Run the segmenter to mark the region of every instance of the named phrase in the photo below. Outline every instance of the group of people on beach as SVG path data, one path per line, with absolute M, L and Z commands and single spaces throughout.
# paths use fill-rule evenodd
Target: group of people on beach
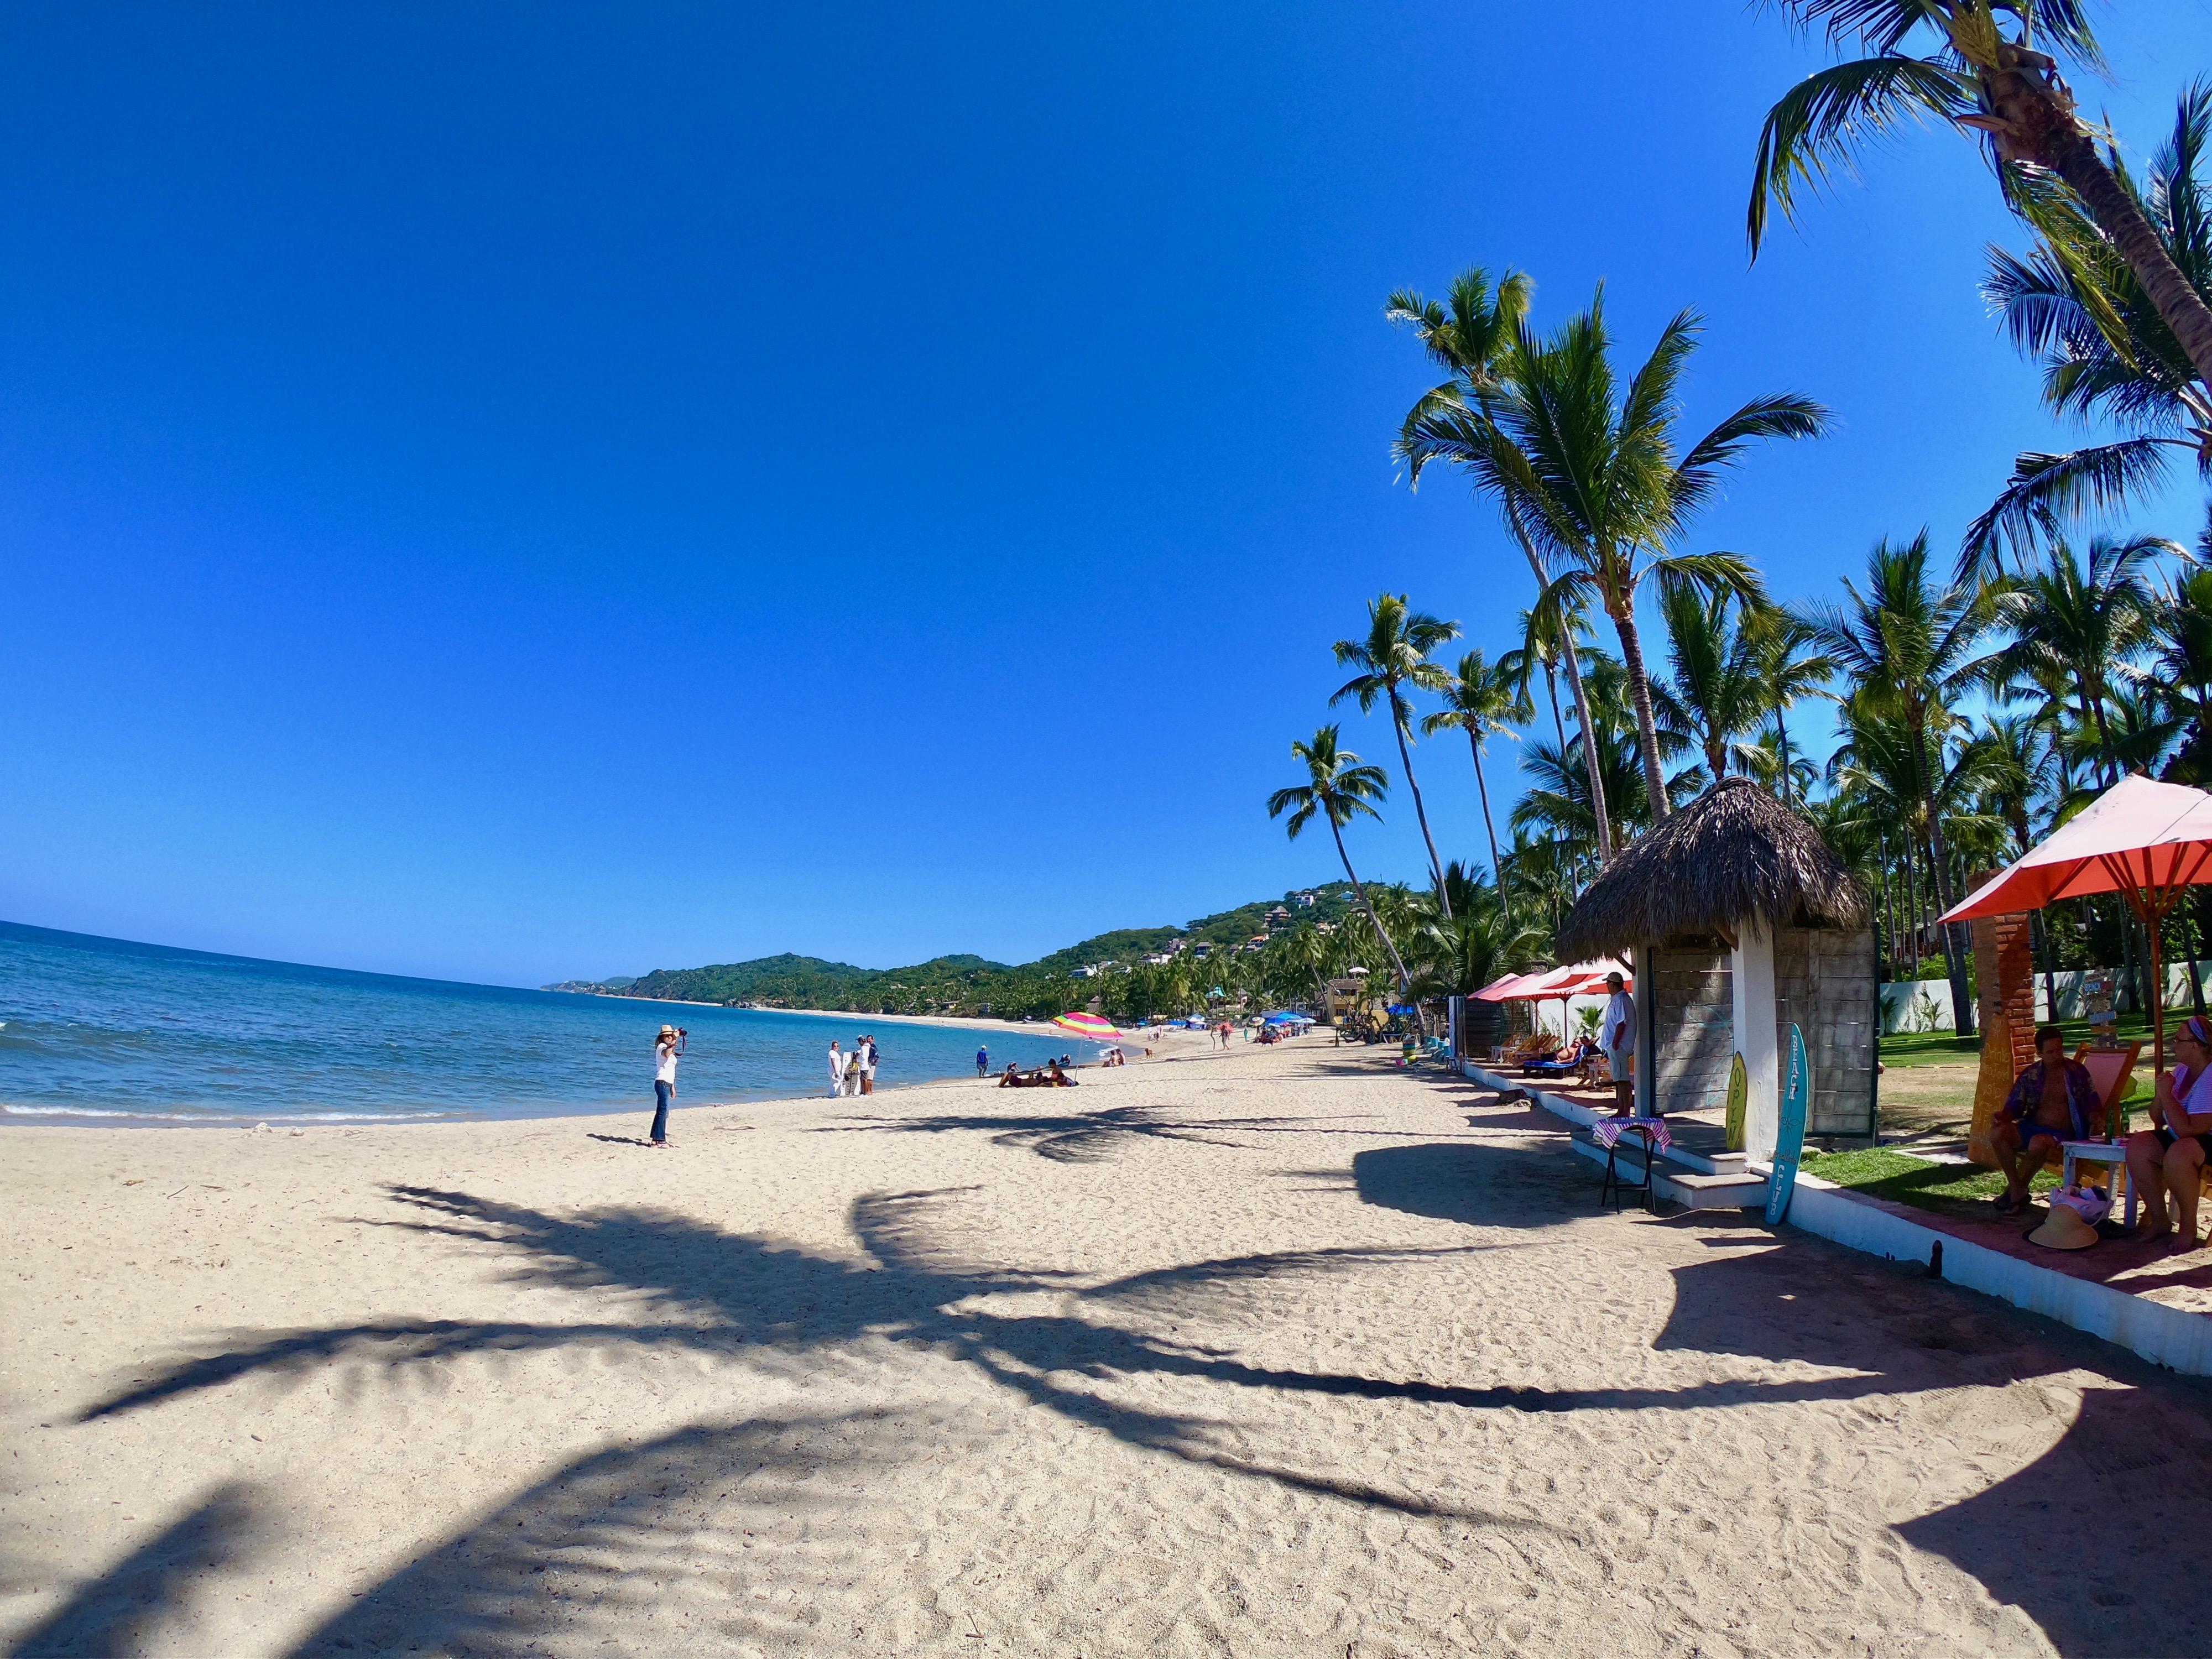
M 829 1044 L 828 1059 L 830 1081 L 829 1094 L 832 1097 L 872 1094 L 878 1061 L 876 1043 L 871 1034 L 856 1035 L 851 1051 L 841 1051 L 839 1042 L 834 1039 Z

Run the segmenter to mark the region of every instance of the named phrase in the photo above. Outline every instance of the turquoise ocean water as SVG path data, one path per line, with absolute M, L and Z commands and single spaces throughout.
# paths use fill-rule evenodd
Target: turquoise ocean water
M 878 1086 L 972 1073 L 976 1046 L 988 1042 L 995 1065 L 1096 1051 L 1058 1033 L 872 1023 L 864 1015 L 815 1016 L 523 990 L 330 969 L 128 943 L 0 922 L 0 1122 L 388 1122 L 651 1109 L 653 1036 L 664 1022 L 689 1028 L 690 1046 L 679 1071 L 679 1108 L 825 1093 L 827 1042 L 872 1030 L 882 1054 Z

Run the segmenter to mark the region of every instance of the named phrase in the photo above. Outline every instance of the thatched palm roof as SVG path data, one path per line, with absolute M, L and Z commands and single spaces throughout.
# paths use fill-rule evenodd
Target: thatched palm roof
M 1563 961 L 1625 953 L 1629 947 L 1685 936 L 1735 937 L 1747 920 L 1756 915 L 1771 930 L 1806 921 L 1854 927 L 1865 925 L 1869 908 L 1863 891 L 1815 830 L 1766 791 L 1748 780 L 1731 776 L 1628 845 L 1582 895 L 1560 927 L 1556 947 Z

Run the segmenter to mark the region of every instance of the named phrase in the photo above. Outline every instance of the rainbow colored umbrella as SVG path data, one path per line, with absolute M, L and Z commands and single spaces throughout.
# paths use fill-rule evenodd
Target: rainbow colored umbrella
M 1069 1012 L 1055 1018 L 1049 1023 L 1054 1027 L 1078 1036 L 1094 1040 L 1109 1041 L 1119 1038 L 1125 1035 L 1109 1022 L 1097 1016 L 1085 1012 Z

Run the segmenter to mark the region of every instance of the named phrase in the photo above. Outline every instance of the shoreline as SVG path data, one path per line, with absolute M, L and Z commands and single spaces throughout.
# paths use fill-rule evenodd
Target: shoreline
M 176 1111 L 137 1113 L 97 1106 L 76 1112 L 49 1108 L 21 1109 L 0 1101 L 0 1133 L 16 1129 L 225 1131 L 292 1135 L 316 1131 L 355 1133 L 389 1129 L 544 1123 L 653 1114 L 653 1103 L 649 1100 L 600 1105 L 568 1102 L 548 1103 L 546 1110 L 349 1113 L 331 1111 L 196 1116 Z M 871 1099 L 912 1090 L 975 1084 L 980 1080 L 966 1071 L 940 1076 L 915 1078 L 881 1085 L 868 1096 L 831 1097 L 823 1090 L 769 1092 L 687 1103 L 678 1097 L 676 1112 L 731 1109 L 842 1098 Z M 1156 1033 L 1157 1053 L 1130 1057 L 1135 1066 L 1183 1056 L 1177 1051 L 1206 1036 L 1205 1032 Z M 1010 1029 L 1036 1034 L 1050 1033 L 1075 1044 L 1098 1044 L 1042 1024 Z M 1096 1058 L 1075 1058 L 1070 1070 L 1098 1070 Z M 908 1024 L 941 1024 L 917 1017 L 877 1016 L 878 1022 L 896 1018 Z M 822 1011 L 762 1010 L 766 1012 L 818 1013 Z M 1159 1038 L 1183 1038 L 1183 1043 L 1161 1043 Z M 1006 1022 L 975 1022 L 1004 1027 Z

